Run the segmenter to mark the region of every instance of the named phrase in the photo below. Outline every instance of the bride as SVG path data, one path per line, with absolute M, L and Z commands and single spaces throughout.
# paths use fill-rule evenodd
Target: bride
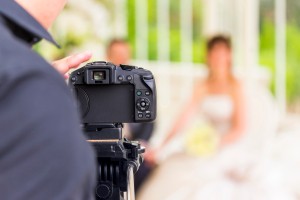
M 191 99 L 171 130 L 165 139 L 157 149 L 150 152 L 147 156 L 153 159 L 156 157 L 156 152 L 160 152 L 163 146 L 165 146 L 177 133 L 182 132 L 193 127 L 195 131 L 188 131 L 193 132 L 190 139 L 193 139 L 193 134 L 197 138 L 197 134 L 203 130 L 203 123 L 199 124 L 197 129 L 197 120 L 205 121 L 205 124 L 209 126 L 213 133 L 212 138 L 216 137 L 218 148 L 220 148 L 237 142 L 244 132 L 245 126 L 245 108 L 242 88 L 240 83 L 233 75 L 231 69 L 232 63 L 231 56 L 231 42 L 229 38 L 221 35 L 217 35 L 208 40 L 207 45 L 207 65 L 209 70 L 209 74 L 206 80 L 202 80 L 197 82 Z
M 150 151 L 144 156 L 155 164 L 158 153 L 163 152 L 163 147 L 179 133 L 185 133 L 186 140 L 185 153 L 172 156 L 166 162 L 162 163 L 142 189 L 138 199 L 205 199 L 212 200 L 223 199 L 227 200 L 262 199 L 266 200 L 283 199 L 295 199 L 293 194 L 285 184 L 289 181 L 296 179 L 289 175 L 288 170 L 282 170 L 283 166 L 275 159 L 264 156 L 261 150 L 251 143 L 247 145 L 246 135 L 252 134 L 246 127 L 246 117 L 244 93 L 244 85 L 234 77 L 231 68 L 231 46 L 230 39 L 220 34 L 207 41 L 207 64 L 209 72 L 207 79 L 197 82 L 191 99 L 166 137 L 159 147 Z M 252 142 L 257 145 L 258 140 Z

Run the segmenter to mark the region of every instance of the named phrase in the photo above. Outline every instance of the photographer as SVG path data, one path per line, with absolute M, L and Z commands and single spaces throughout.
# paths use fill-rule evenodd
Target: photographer
M 66 3 L 66 0 L 0 0 L 0 58 L 1 62 L 0 71 L 0 128 L 1 132 L 0 149 L 0 188 L 1 199 L 11 199 L 15 200 L 22 199 L 38 200 L 43 199 L 55 200 L 66 199 L 94 199 L 94 187 L 96 174 L 93 150 L 85 140 L 79 126 L 79 117 L 71 94 L 62 77 L 52 66 L 31 50 L 31 46 L 42 39 L 45 39 L 56 44 L 47 31 Z M 72 68 L 89 59 L 91 55 L 87 53 L 75 55 L 53 63 L 54 67 L 63 75 L 71 67 Z

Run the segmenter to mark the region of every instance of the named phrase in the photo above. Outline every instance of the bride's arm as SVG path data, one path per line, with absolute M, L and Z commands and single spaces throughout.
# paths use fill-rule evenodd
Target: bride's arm
M 180 115 L 179 115 L 175 121 L 175 122 L 170 131 L 169 131 L 164 139 L 160 145 L 160 149 L 161 148 L 167 144 L 176 134 L 182 130 L 182 129 L 189 120 L 192 112 L 196 104 L 195 99 L 193 99 L 188 102 L 188 103 L 184 108 Z
M 202 81 L 198 81 L 200 82 L 197 82 L 193 92 L 193 95 L 190 100 L 184 108 L 181 113 L 178 117 L 171 129 L 166 136 L 160 146 L 161 147 L 165 146 L 176 134 L 182 130 L 182 129 L 187 123 L 190 119 L 192 115 L 193 111 L 197 105 L 201 100 L 206 90 L 206 84 Z
M 180 132 L 190 119 L 192 115 L 193 110 L 194 110 L 196 105 L 200 102 L 205 92 L 205 86 L 202 82 L 198 82 L 200 83 L 197 83 L 193 93 L 192 97 L 175 121 L 175 122 L 171 129 L 166 135 L 166 136 L 162 141 L 158 147 L 149 151 L 148 152 L 147 157 L 145 157 L 145 159 L 150 161 L 151 162 L 155 162 L 158 151 L 159 152 L 169 143 L 171 139 L 173 139 L 175 135 Z
M 243 89 L 240 83 L 238 82 L 237 82 L 234 87 L 233 96 L 234 108 L 234 112 L 232 118 L 232 124 L 231 128 L 228 133 L 223 136 L 221 140 L 221 146 L 222 146 L 233 143 L 239 139 L 245 131 L 246 118 L 245 115 L 245 102 Z

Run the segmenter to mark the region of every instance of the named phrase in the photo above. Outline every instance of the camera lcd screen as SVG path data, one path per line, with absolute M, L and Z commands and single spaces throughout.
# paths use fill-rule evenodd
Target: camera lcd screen
M 80 108 L 82 115 L 82 123 L 105 123 L 128 122 L 134 122 L 135 101 L 134 98 L 134 85 L 130 84 L 124 85 L 108 85 L 104 84 L 102 85 L 78 85 L 76 90 L 78 99 L 80 103 Z

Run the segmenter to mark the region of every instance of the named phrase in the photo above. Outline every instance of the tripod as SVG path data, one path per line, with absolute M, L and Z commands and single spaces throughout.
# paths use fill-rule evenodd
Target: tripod
M 99 124 L 84 124 L 84 131 L 90 143 L 94 146 L 96 152 L 98 164 L 96 195 L 97 200 L 135 200 L 133 175 L 138 169 L 143 160 L 141 154 L 145 152 L 145 148 L 141 147 L 138 142 L 130 141 L 124 138 L 122 133 L 123 123 L 103 123 Z

